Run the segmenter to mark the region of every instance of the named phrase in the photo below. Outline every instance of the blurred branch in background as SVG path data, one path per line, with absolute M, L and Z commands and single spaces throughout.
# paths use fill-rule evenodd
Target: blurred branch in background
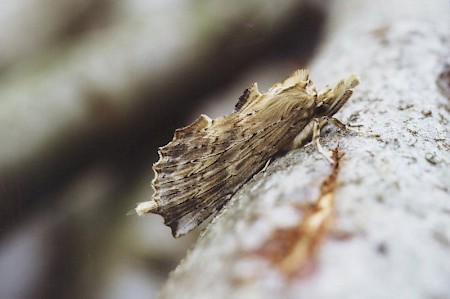
M 106 0 L 90 0 L 76 1 L 64 0 L 58 1 L 46 0 L 40 1 L 18 0 L 4 0 L 0 2 L 0 18 L 2 26 L 0 26 L 0 43 L 1 47 L 0 56 L 0 69 L 3 74 L 10 68 L 20 65 L 26 65 L 30 60 L 44 54 L 47 50 L 74 36 L 84 33 L 84 29 L 89 26 L 93 29 L 97 27 L 90 24 L 89 20 L 103 20 L 99 16 L 101 12 L 106 13 L 108 6 Z
M 86 0 L 82 1 L 8 1 L 2 2 L 0 38 L 0 138 L 0 297 L 9 298 L 122 298 L 139 297 L 139 292 L 127 293 L 136 273 L 144 273 L 140 284 L 146 297 L 157 288 L 169 269 L 174 267 L 195 236 L 176 241 L 158 225 L 151 226 L 156 218 L 140 219 L 124 216 L 134 203 L 145 200 L 150 196 L 151 162 L 155 160 L 156 148 L 170 140 L 174 129 L 185 124 L 201 100 L 209 97 L 217 88 L 225 86 L 252 66 L 280 59 L 292 61 L 292 69 L 304 66 L 315 51 L 326 14 L 327 5 L 318 6 L 312 1 L 285 1 L 279 4 L 268 1 L 153 1 L 149 4 L 139 1 Z M 129 276 L 120 273 L 120 269 L 128 269 Z
M 0 116 L 2 143 L 0 150 L 0 175 L 2 187 L 0 195 L 2 199 L 1 222 L 4 226 L 23 206 L 22 215 L 40 203 L 39 198 L 50 190 L 55 190 L 76 171 L 100 157 L 110 156 L 124 168 L 135 169 L 141 165 L 141 157 L 148 155 L 179 126 L 201 96 L 211 91 L 259 59 L 269 59 L 275 51 L 290 50 L 298 43 L 298 39 L 291 41 L 285 35 L 311 36 L 298 57 L 298 64 L 304 64 L 318 33 L 312 34 L 311 28 L 319 28 L 320 12 L 302 2 L 288 1 L 280 5 L 253 3 L 242 6 L 238 2 L 221 7 L 219 3 L 202 6 L 200 2 L 188 2 L 171 9 L 170 13 L 122 23 L 80 38 L 48 51 L 48 56 L 38 58 L 36 63 L 4 75 L 0 85 Z

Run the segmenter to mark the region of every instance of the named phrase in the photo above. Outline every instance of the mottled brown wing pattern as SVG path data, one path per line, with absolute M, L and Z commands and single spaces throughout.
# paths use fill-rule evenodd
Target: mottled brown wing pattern
M 205 116 L 201 116 L 194 124 L 177 132 L 173 141 L 160 149 L 160 160 L 154 165 L 155 177 L 152 183 L 155 190 L 154 198 L 159 207 L 155 212 L 163 216 L 166 224 L 171 227 L 174 235 L 179 236 L 191 230 L 223 206 L 236 191 L 278 150 L 276 145 L 281 139 L 275 136 L 283 132 L 287 133 L 290 125 L 286 121 L 284 125 L 278 122 L 272 125 L 262 124 L 258 125 L 259 120 L 251 117 L 244 119 L 236 115 L 205 122 L 203 118 L 209 121 Z M 201 122 L 205 127 L 196 125 Z
M 235 112 L 243 110 L 250 103 L 257 99 L 257 98 L 261 96 L 260 92 L 259 94 L 257 83 L 255 82 L 246 89 L 245 90 L 243 94 L 239 99 L 239 100 L 235 106 Z

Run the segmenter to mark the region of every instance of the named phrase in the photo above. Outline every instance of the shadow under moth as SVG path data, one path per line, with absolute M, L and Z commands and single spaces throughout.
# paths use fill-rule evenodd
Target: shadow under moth
M 176 130 L 172 141 L 165 146 L 159 148 L 159 161 L 153 165 L 155 176 L 152 182 L 154 193 L 152 200 L 139 203 L 135 210 L 138 215 L 153 213 L 162 215 L 166 224 L 171 228 L 174 237 L 182 236 L 193 229 L 211 215 L 221 209 L 236 191 L 267 163 L 277 153 L 301 147 L 311 141 L 326 158 L 331 161 L 329 154 L 319 144 L 320 129 L 329 122 L 343 129 L 347 128 L 343 123 L 332 117 L 347 101 L 352 94 L 352 89 L 360 83 L 357 75 L 351 75 L 345 80 L 340 80 L 334 88 L 326 88 L 319 92 L 311 81 L 307 70 L 297 70 L 282 82 L 274 85 L 266 93 L 259 93 L 256 82 L 245 90 L 235 107 L 235 111 L 228 115 L 214 119 L 202 115 L 190 125 Z

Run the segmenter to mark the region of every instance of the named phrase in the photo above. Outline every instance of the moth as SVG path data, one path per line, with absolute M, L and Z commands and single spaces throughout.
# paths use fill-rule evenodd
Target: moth
M 352 94 L 352 89 L 360 83 L 357 75 L 351 75 L 345 80 L 340 80 L 333 89 L 328 87 L 319 92 L 311 81 L 307 70 L 297 70 L 283 81 L 274 85 L 266 93 L 259 93 L 257 83 L 248 86 L 235 106 L 234 113 L 214 119 L 203 114 L 190 125 L 176 130 L 172 141 L 159 149 L 159 160 L 153 166 L 155 176 L 152 182 L 154 192 L 152 200 L 139 203 L 135 210 L 138 215 L 153 213 L 162 215 L 166 225 L 170 227 L 174 237 L 182 236 L 193 229 L 211 215 L 219 211 L 238 189 L 266 164 L 275 154 L 300 147 L 311 141 L 324 156 L 331 161 L 328 154 L 319 143 L 320 129 L 329 122 L 343 129 L 347 126 L 332 116 L 346 103 Z

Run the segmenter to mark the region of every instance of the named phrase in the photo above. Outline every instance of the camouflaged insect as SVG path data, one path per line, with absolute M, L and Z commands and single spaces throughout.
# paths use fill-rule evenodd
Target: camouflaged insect
M 155 177 L 152 182 L 154 193 L 152 200 L 138 204 L 136 211 L 138 215 L 153 213 L 162 215 L 167 226 L 171 227 L 173 236 L 178 237 L 190 231 L 223 206 L 239 188 L 257 172 L 278 152 L 300 147 L 312 140 L 320 152 L 330 159 L 319 143 L 320 130 L 326 123 L 330 122 L 344 129 L 344 124 L 332 117 L 347 101 L 352 94 L 352 88 L 358 85 L 359 81 L 356 75 L 352 75 L 346 80 L 339 81 L 335 87 L 318 92 L 311 81 L 307 70 L 298 70 L 281 83 L 277 83 L 266 92 L 261 94 L 255 83 L 245 90 L 235 107 L 235 111 L 227 116 L 211 119 L 207 115 L 202 115 L 190 125 L 176 130 L 172 141 L 159 149 L 159 161 L 154 164 Z

